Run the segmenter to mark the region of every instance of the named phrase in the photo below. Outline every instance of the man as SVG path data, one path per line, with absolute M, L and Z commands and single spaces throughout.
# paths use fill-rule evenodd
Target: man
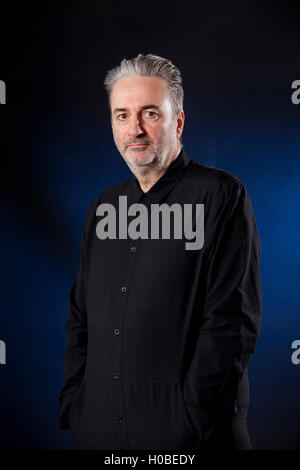
M 64 373 L 66 383 L 59 393 L 60 409 L 59 425 L 63 429 L 72 429 L 78 449 L 132 450 L 229 449 L 252 449 L 246 423 L 249 398 L 247 368 L 255 348 L 261 326 L 261 284 L 259 268 L 261 249 L 253 208 L 244 184 L 235 176 L 225 171 L 192 161 L 183 149 L 181 138 L 184 123 L 183 96 L 180 71 L 169 60 L 150 54 L 123 61 L 106 75 L 105 84 L 108 93 L 114 142 L 134 176 L 103 191 L 88 208 L 81 244 L 81 254 L 79 270 L 69 296 L 69 308 L 66 323 L 67 334 Z M 191 235 L 199 236 L 197 244 L 186 244 Z M 160 219 L 154 219 L 154 211 L 161 207 Z M 174 221 L 171 228 L 171 207 Z

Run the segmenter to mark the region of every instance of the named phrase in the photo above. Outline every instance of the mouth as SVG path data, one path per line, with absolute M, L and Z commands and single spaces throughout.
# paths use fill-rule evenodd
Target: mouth
M 131 148 L 138 147 L 145 147 L 150 144 L 130 144 L 132 145 L 127 146 Z

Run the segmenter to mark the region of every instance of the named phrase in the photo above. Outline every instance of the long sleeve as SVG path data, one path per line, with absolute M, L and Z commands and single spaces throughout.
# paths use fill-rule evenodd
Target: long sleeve
M 87 326 L 86 303 L 86 287 L 85 282 L 86 260 L 86 237 L 88 226 L 88 221 L 91 207 L 86 214 L 85 226 L 80 243 L 80 262 L 78 272 L 69 294 L 68 303 L 68 312 L 65 324 L 65 328 L 67 333 L 65 345 L 64 372 L 65 385 L 59 392 L 59 402 L 60 406 L 59 427 L 62 429 L 70 429 L 70 424 L 68 419 L 73 397 L 83 378 L 85 368 L 87 352 Z
M 224 420 L 230 420 L 234 413 L 239 381 L 248 365 L 253 354 L 260 331 L 261 321 L 262 295 L 260 273 L 261 246 L 253 208 L 247 190 L 241 181 L 237 180 L 226 207 L 222 212 L 220 225 L 207 255 L 205 296 L 203 318 L 198 334 L 196 348 L 184 382 L 184 392 L 197 433 L 203 442 L 210 436 L 216 425 Z

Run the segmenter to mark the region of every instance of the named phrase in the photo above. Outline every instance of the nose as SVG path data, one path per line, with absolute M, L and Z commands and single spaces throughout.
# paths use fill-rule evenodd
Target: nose
M 134 137 L 135 137 L 141 134 L 144 134 L 145 132 L 140 122 L 139 118 L 133 116 L 129 123 L 128 134 L 129 136 Z

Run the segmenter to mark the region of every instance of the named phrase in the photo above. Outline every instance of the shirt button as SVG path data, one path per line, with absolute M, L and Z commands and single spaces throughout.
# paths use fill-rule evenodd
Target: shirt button
M 122 292 L 126 292 L 127 290 L 127 289 L 124 285 L 121 289 Z
M 118 423 L 122 423 L 124 421 L 122 417 L 117 417 L 117 419 Z
M 119 375 L 115 373 L 113 376 L 116 380 L 117 379 L 119 378 Z
M 136 247 L 132 246 L 134 247 L 131 247 L 131 251 L 134 252 L 136 252 Z
M 114 332 L 117 336 L 120 332 L 120 330 L 119 329 L 115 329 Z

